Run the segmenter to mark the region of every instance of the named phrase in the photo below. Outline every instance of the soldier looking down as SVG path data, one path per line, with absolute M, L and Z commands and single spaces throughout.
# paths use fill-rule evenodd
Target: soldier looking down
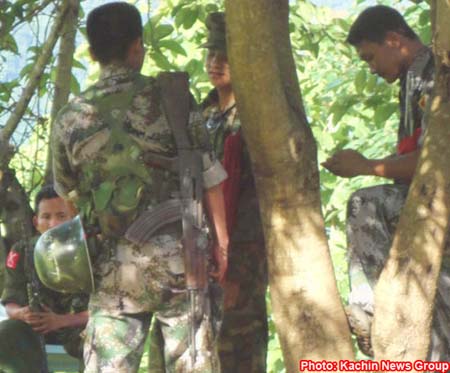
M 82 343 L 80 334 L 87 323 L 88 317 L 87 307 L 88 301 L 88 294 L 73 294 L 69 295 L 56 292 L 44 286 L 37 277 L 33 257 L 34 247 L 38 237 L 34 237 L 29 240 L 20 241 L 12 247 L 6 261 L 5 285 L 1 300 L 10 319 L 2 323 L 14 323 L 17 333 L 14 337 L 18 344 L 20 351 L 21 340 L 29 339 L 33 333 L 44 336 L 44 342 L 48 344 L 63 344 L 66 351 L 71 355 L 77 358 L 82 358 Z M 32 220 L 37 231 L 41 234 L 73 217 L 73 211 L 62 198 L 57 195 L 52 186 L 44 186 L 35 198 L 35 215 Z M 0 340 L 12 347 L 14 343 L 9 339 L 5 340 L 5 335 L 0 332 Z M 27 364 L 31 364 L 26 355 L 17 357 Z M 37 371 L 36 366 L 27 365 L 27 371 Z M 0 329 L 6 332 L 10 327 L 4 324 Z M 3 365 L 8 366 L 9 361 L 0 361 Z M 30 351 L 31 354 L 36 355 L 38 351 Z M 33 303 L 37 305 L 37 310 L 32 307 Z M 19 323 L 30 325 L 31 329 Z M 10 357 L 14 359 L 14 355 Z M 44 355 L 41 359 L 45 359 Z
M 425 46 L 399 13 L 395 9 L 385 6 L 379 5 L 368 8 L 361 13 L 351 27 L 347 41 L 355 47 L 361 59 L 368 64 L 371 72 L 381 77 L 390 83 L 400 80 L 400 123 L 398 131 L 397 150 L 396 154 L 380 159 L 368 159 L 355 150 L 349 149 L 338 152 L 324 162 L 323 166 L 339 177 L 352 177 L 362 175 L 378 176 L 393 180 L 394 184 L 387 184 L 358 190 L 349 198 L 347 215 L 347 233 L 349 264 L 349 272 L 351 291 L 347 311 L 352 331 L 356 334 L 359 346 L 364 353 L 371 355 L 370 331 L 373 313 L 373 290 L 388 256 L 401 210 L 405 202 L 410 184 L 416 168 L 427 123 L 424 113 L 433 86 L 434 72 L 433 56 L 431 50 Z M 445 361 L 450 360 L 450 284 L 449 245 L 447 244 L 438 286 L 429 359 Z

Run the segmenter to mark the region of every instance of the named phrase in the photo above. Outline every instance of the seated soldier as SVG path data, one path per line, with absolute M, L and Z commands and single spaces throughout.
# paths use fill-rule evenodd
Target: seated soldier
M 400 124 L 398 133 L 397 154 L 383 159 L 368 159 L 356 151 L 351 149 L 339 151 L 324 162 L 323 166 L 336 175 L 343 177 L 352 177 L 362 175 L 372 175 L 394 180 L 395 184 L 386 184 L 359 190 L 350 197 L 347 214 L 347 230 L 350 286 L 351 290 L 347 311 L 352 332 L 356 333 L 359 346 L 365 354 L 372 355 L 370 339 L 370 330 L 373 312 L 373 289 L 387 259 L 401 210 L 404 205 L 420 152 L 426 121 L 423 114 L 433 83 L 434 66 L 432 53 L 424 44 L 395 9 L 381 5 L 368 8 L 360 14 L 350 29 L 347 41 L 355 47 L 361 59 L 368 64 L 371 72 L 378 75 L 390 83 L 400 80 Z M 447 361 L 450 357 L 450 300 L 448 296 L 450 289 L 450 269 L 444 260 L 438 289 L 429 359 Z
M 21 241 L 12 247 L 6 260 L 5 284 L 1 300 L 10 319 L 2 322 L 0 329 L 0 340 L 4 340 L 3 331 L 9 335 L 11 327 L 2 324 L 6 323 L 17 325 L 12 329 L 22 331 L 23 339 L 31 333 L 43 337 L 46 344 L 62 344 L 68 353 L 77 358 L 82 359 L 82 345 L 80 335 L 88 320 L 87 306 L 88 302 L 88 295 L 81 294 L 73 295 L 68 295 L 56 292 L 43 286 L 36 273 L 34 265 L 33 250 L 38 237 Z M 74 217 L 74 212 L 66 202 L 56 194 L 52 186 L 44 186 L 36 196 L 33 223 L 37 231 L 41 234 L 54 227 Z M 0 367 L 10 364 L 4 357 L 0 361 Z M 16 338 L 18 348 L 23 345 L 20 338 Z M 31 307 L 32 303 L 37 305 L 38 310 Z

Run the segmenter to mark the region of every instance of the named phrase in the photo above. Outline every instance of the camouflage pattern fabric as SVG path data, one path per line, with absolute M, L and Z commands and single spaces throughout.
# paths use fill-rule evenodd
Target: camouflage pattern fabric
M 434 83 L 434 64 L 432 51 L 428 48 L 424 48 L 417 55 L 407 72 L 400 77 L 400 91 L 399 95 L 400 121 L 398 132 L 398 143 L 407 136 L 411 136 L 417 128 L 422 128 L 422 132 L 421 141 L 422 141 L 426 125 L 426 121 L 424 117 L 425 108 L 429 103 L 429 99 Z
M 108 206 L 123 198 L 127 205 L 134 205 L 137 213 L 179 195 L 178 175 L 174 172 L 151 164 L 139 180 L 138 189 L 130 176 L 143 166 L 143 155 L 148 152 L 164 157 L 175 157 L 177 153 L 174 139 L 163 112 L 159 88 L 156 79 L 138 76 L 138 81 L 143 79 L 147 82 L 140 91 L 135 88 L 137 73 L 122 66 L 110 65 L 102 68 L 100 79 L 86 93 L 70 102 L 58 115 L 53 139 L 55 184 L 58 193 L 78 203 L 82 200 L 89 200 L 93 217 L 100 212 L 100 206 Z M 181 223 L 174 223 L 163 227 L 146 245 L 138 246 L 122 238 L 100 236 L 101 250 L 94 264 L 96 291 L 91 296 L 89 307 L 90 312 L 85 347 L 86 372 L 137 372 L 152 313 L 161 322 L 167 372 L 218 372 L 218 363 L 211 323 L 206 319 L 197 333 L 198 344 L 203 350 L 196 367 L 189 367 L 187 308 L 188 304 L 184 276 L 184 267 L 181 243 Z M 205 189 L 219 184 L 227 177 L 221 166 L 208 151 L 207 137 L 202 125 L 201 113 L 191 111 L 188 131 L 194 144 L 203 152 L 203 171 Z M 122 136 L 116 136 L 95 105 L 101 104 L 118 118 L 122 113 L 116 112 L 121 103 L 115 101 L 131 90 L 136 90 L 130 105 L 124 110 Z M 116 214 L 117 222 L 123 221 L 119 207 Z M 86 194 L 91 189 L 94 195 Z
M 34 239 L 20 241 L 11 248 L 10 252 L 17 256 L 15 267 L 6 265 L 5 282 L 5 286 L 2 295 L 2 304 L 13 303 L 23 306 L 29 304 L 27 289 L 27 284 L 31 282 L 35 272 L 34 266 L 30 260 L 37 237 L 32 238 Z M 74 313 L 82 312 L 87 310 L 89 296 L 85 294 L 63 294 L 47 288 L 38 280 L 40 285 L 38 297 L 39 303 L 48 307 L 54 312 L 59 314 Z M 65 328 L 45 335 L 46 343 L 62 344 L 68 353 L 73 356 L 79 358 L 82 356 L 82 342 L 80 334 L 84 328 Z
M 219 339 L 219 353 L 223 373 L 236 373 L 251 372 L 258 373 L 266 371 L 266 364 L 268 333 L 267 316 L 265 297 L 268 282 L 266 256 L 261 219 L 249 152 L 244 142 L 241 161 L 241 175 L 238 208 L 236 222 L 231 233 L 229 252 L 229 262 L 225 285 L 225 299 L 224 318 Z M 213 90 L 205 106 L 204 115 L 211 143 L 219 158 L 223 157 L 224 142 L 227 135 L 235 132 L 240 128 L 241 124 L 236 107 L 229 111 L 224 118 L 219 111 L 217 98 Z
M 404 185 L 388 184 L 362 189 L 352 194 L 348 204 L 347 233 L 349 256 L 349 271 L 351 292 L 349 298 L 349 304 L 360 306 L 368 315 L 373 315 L 373 291 L 388 256 L 398 220 L 408 192 L 408 187 Z M 429 359 L 449 362 L 450 355 L 450 241 L 446 246 L 438 287 L 432 332 L 432 336 Z

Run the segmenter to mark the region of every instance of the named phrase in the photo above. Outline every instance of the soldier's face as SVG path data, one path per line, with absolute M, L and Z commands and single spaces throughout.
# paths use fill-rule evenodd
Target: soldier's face
M 73 218 L 73 212 L 62 198 L 56 197 L 58 198 L 44 199 L 39 202 L 37 214 L 34 216 L 33 221 L 35 227 L 40 234 L 46 232 L 47 230 Z
M 379 43 L 367 41 L 363 41 L 356 46 L 357 51 L 361 59 L 366 62 L 369 66 L 371 73 L 375 74 L 385 79 L 388 83 L 392 83 L 399 78 L 404 68 L 403 58 L 401 51 L 401 47 L 396 38 L 389 34 L 382 43 Z
M 211 83 L 216 89 L 231 88 L 231 81 L 230 70 L 226 53 L 222 51 L 210 49 L 207 56 L 206 63 L 206 68 L 209 79 Z

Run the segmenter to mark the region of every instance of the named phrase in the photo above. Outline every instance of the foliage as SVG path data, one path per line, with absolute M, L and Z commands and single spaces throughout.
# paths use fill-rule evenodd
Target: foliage
M 367 67 L 360 62 L 351 47 L 344 42 L 353 17 L 370 2 L 363 0 L 357 0 L 350 13 L 314 6 L 308 1 L 291 1 L 290 25 L 292 46 L 304 102 L 310 124 L 318 144 L 319 162 L 338 149 L 353 148 L 372 158 L 383 157 L 393 152 L 398 121 L 397 98 L 398 88 L 387 84 L 369 73 Z M 152 8 L 152 1 L 135 1 L 144 16 L 144 42 L 148 50 L 143 70 L 144 74 L 153 75 L 162 70 L 184 70 L 190 73 L 192 91 L 197 100 L 203 99 L 210 88 L 204 69 L 205 51 L 198 46 L 205 41 L 204 19 L 209 12 L 223 9 L 221 2 L 213 0 L 169 0 L 157 2 L 159 7 Z M 0 27 L 0 130 L 16 101 L 44 40 L 57 2 L 45 0 L 0 1 L 1 22 Z M 40 88 L 12 140 L 18 150 L 11 164 L 27 192 L 32 192 L 41 182 L 44 171 L 48 132 L 48 116 L 53 89 L 54 73 L 54 60 L 41 77 Z M 339 179 L 320 168 L 323 209 L 339 290 L 345 302 L 348 292 L 348 285 L 345 255 L 345 208 L 348 197 L 354 190 L 383 181 L 373 178 Z M 430 42 L 429 6 L 425 1 L 408 2 L 396 0 L 393 4 L 405 14 L 409 22 L 426 43 Z M 98 78 L 98 67 L 90 62 L 86 43 L 81 42 L 77 50 L 72 88 L 74 94 Z M 270 315 L 269 372 L 284 372 L 281 353 L 273 322 Z M 94 0 L 81 2 L 86 12 L 93 7 Z M 383 1 L 390 6 L 392 2 Z M 84 33 L 82 25 L 79 30 Z

